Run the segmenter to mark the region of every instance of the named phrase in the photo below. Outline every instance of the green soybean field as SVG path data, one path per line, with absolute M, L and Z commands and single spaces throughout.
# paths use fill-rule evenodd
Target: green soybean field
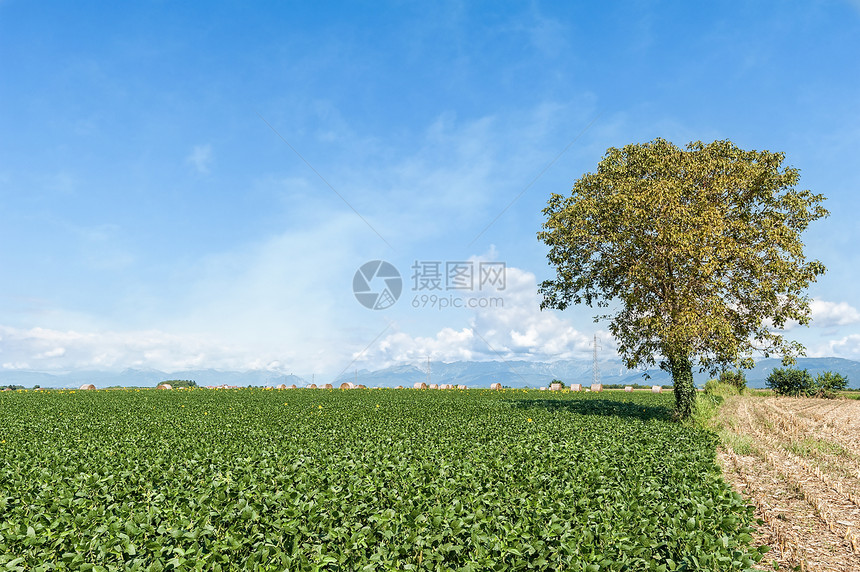
M 714 460 L 716 439 L 712 434 L 671 420 L 671 394 L 575 393 L 512 390 L 148 390 L 22 391 L 0 393 L 0 570 L 554 570 L 593 571 L 745 570 L 762 558 L 751 542 L 752 509 L 723 482 Z

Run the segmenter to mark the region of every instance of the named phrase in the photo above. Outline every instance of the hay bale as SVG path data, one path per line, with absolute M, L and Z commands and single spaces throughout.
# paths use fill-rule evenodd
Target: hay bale
M 633 387 L 631 386 L 625 386 L 624 389 L 625 392 L 631 392 L 633 391 Z
M 156 388 L 156 389 L 161 390 L 169 390 L 173 389 L 171 385 L 166 383 L 160 383 Z
M 539 387 L 540 391 L 546 391 L 547 389 L 547 387 L 540 387 L 540 389 Z
M 464 385 L 460 384 L 462 385 L 457 385 L 457 389 L 464 390 L 469 388 L 465 385 Z
M 307 386 L 308 389 L 316 389 L 318 388 L 316 384 L 312 383 Z
M 430 384 L 429 389 L 439 389 L 439 388 L 438 384 Z
M 96 388 L 94 384 L 84 384 L 80 386 L 79 390 L 96 390 Z
M 399 385 L 394 389 L 403 389 L 405 388 L 401 385 Z
M 326 383 L 323 388 L 326 389 L 333 389 L 333 385 L 330 383 Z
M 366 389 L 368 388 L 364 385 L 360 384 L 357 387 L 357 389 Z
M 428 387 L 426 383 L 424 382 L 415 382 L 413 386 L 414 389 L 427 389 Z
M 355 385 L 351 382 L 345 382 L 340 385 L 340 389 L 343 390 L 351 389 L 355 388 Z
M 651 389 L 651 392 L 654 393 L 662 393 L 662 387 L 658 385 L 653 385 Z
M 570 391 L 578 392 L 582 390 L 582 385 L 580 384 L 571 384 L 570 387 Z
M 591 384 L 590 390 L 593 392 L 599 392 L 603 391 L 603 385 L 599 383 L 595 383 L 597 384 Z
M 297 386 L 294 384 L 293 384 L 289 386 L 288 389 L 297 389 Z
M 500 383 L 496 382 L 497 383 L 492 383 L 490 387 L 491 390 L 500 390 L 502 389 L 502 385 Z
M 561 391 L 562 387 L 562 384 L 560 383 L 552 383 L 550 386 L 550 390 L 553 391 Z
M 279 384 L 277 387 L 278 391 L 279 390 L 287 389 L 287 388 L 286 384 Z

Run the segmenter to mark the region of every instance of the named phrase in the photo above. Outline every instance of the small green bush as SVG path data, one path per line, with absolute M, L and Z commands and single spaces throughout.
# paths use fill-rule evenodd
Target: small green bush
M 848 383 L 848 378 L 840 374 L 826 371 L 813 378 L 806 369 L 802 370 L 792 369 L 775 369 L 766 380 L 766 386 L 774 391 L 777 395 L 796 396 L 834 397 L 836 392 L 847 389 Z
M 802 370 L 787 368 L 776 368 L 771 373 L 766 380 L 766 387 L 772 389 L 775 394 L 786 396 L 807 396 L 814 387 L 814 381 L 812 377 L 806 369 Z
M 847 389 L 848 385 L 848 378 L 840 374 L 827 371 L 818 375 L 815 380 L 816 390 L 816 395 L 823 397 L 833 397 L 836 392 Z
M 723 371 L 719 377 L 719 382 L 733 386 L 741 393 L 746 389 L 747 381 L 745 374 L 741 371 Z
M 737 387 L 731 384 L 723 382 L 717 379 L 712 379 L 707 381 L 704 387 L 704 393 L 708 395 L 719 396 L 724 397 L 734 395 L 738 395 L 742 392 Z

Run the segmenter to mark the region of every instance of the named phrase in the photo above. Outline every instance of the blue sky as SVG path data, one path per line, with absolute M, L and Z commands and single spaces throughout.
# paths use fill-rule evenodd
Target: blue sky
M 345 370 L 435 359 L 557 359 L 589 356 L 592 335 L 601 333 L 606 358 L 613 344 L 588 307 L 540 313 L 535 284 L 552 275 L 537 233 L 550 192 L 568 193 L 575 179 L 594 168 L 607 148 L 664 137 L 677 144 L 728 138 L 741 147 L 785 152 L 786 163 L 801 169 L 801 187 L 826 195 L 831 216 L 806 233 L 807 254 L 824 262 L 829 271 L 812 288 L 814 325 L 788 331 L 814 355 L 860 359 L 858 188 L 860 184 L 860 2 L 658 3 L 369 3 L 67 3 L 2 0 L 0 15 L 0 368 L 58 372 L 85 369 L 273 368 L 288 373 L 334 375 Z M 416 262 L 505 262 L 507 270 L 501 305 L 478 309 L 415 307 L 429 291 L 414 291 L 411 266 Z M 353 275 L 363 262 L 387 259 L 403 274 L 403 293 L 394 307 L 368 311 L 353 297 Z M 444 291 L 446 301 L 487 298 L 488 292 Z

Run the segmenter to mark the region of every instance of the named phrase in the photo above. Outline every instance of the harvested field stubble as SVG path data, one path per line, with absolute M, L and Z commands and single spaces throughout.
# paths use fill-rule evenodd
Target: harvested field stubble
M 721 459 L 727 477 L 753 501 L 766 525 L 762 531 L 763 539 L 770 539 L 776 549 L 768 558 L 784 565 L 801 567 L 806 570 L 860 571 L 860 476 L 855 433 L 860 417 L 860 403 L 853 401 L 746 397 L 728 397 L 717 418 L 725 446 Z

